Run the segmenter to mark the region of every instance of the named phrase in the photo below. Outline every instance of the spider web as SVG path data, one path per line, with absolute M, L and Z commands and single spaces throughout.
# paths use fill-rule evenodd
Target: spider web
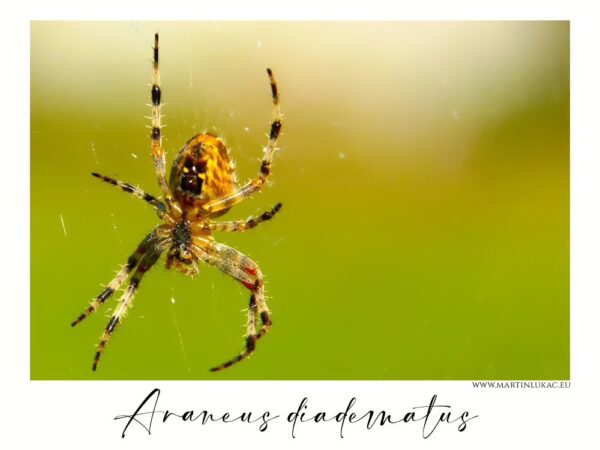
M 173 307 L 171 308 L 172 316 L 179 342 L 183 358 L 184 363 L 188 372 L 191 372 L 191 368 L 186 354 L 185 347 L 181 333 L 179 328 L 175 306 L 176 302 L 174 293 L 174 289 L 172 289 L 171 303 Z

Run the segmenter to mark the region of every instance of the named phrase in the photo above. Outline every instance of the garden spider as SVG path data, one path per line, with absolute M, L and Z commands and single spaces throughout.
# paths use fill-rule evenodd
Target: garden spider
M 129 279 L 128 283 L 108 323 L 97 347 L 92 368 L 96 370 L 100 358 L 111 336 L 129 309 L 142 277 L 166 251 L 166 268 L 176 268 L 188 276 L 198 273 L 198 260 L 215 266 L 250 290 L 245 348 L 239 355 L 209 370 L 220 371 L 246 358 L 254 351 L 257 340 L 267 333 L 271 326 L 271 317 L 265 300 L 263 276 L 257 264 L 248 257 L 232 248 L 216 242 L 212 236 L 212 231 L 245 231 L 273 218 L 281 208 L 281 203 L 259 216 L 240 221 L 216 222 L 211 219 L 225 214 L 230 208 L 261 189 L 271 172 L 271 164 L 282 122 L 277 86 L 272 71 L 267 68 L 271 89 L 273 106 L 271 128 L 258 176 L 241 187 L 237 187 L 235 168 L 224 142 L 212 134 L 197 134 L 185 144 L 173 162 L 168 184 L 165 173 L 165 155 L 162 144 L 161 125 L 161 93 L 159 71 L 159 38 L 157 32 L 153 49 L 153 81 L 151 89 L 151 152 L 159 185 L 163 195 L 164 202 L 129 184 L 96 173 L 92 175 L 129 193 L 151 205 L 163 222 L 147 235 L 114 278 L 71 325 L 74 326 L 93 313 Z

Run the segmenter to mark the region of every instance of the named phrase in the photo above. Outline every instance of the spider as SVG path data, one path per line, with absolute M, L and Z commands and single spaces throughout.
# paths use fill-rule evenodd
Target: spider
M 212 220 L 226 213 L 232 207 L 263 188 L 271 171 L 271 165 L 282 123 L 277 85 L 271 70 L 267 69 L 272 95 L 272 119 L 268 141 L 265 147 L 258 177 L 238 188 L 234 165 L 224 142 L 213 134 L 199 133 L 187 141 L 173 162 L 168 183 L 165 174 L 165 155 L 162 144 L 161 121 L 161 95 L 159 65 L 159 37 L 157 32 L 154 37 L 151 97 L 151 152 L 159 185 L 163 196 L 163 201 L 130 184 L 96 173 L 92 175 L 144 201 L 153 207 L 162 222 L 144 238 L 115 277 L 72 324 L 76 325 L 93 313 L 129 280 L 97 346 L 92 369 L 96 370 L 101 356 L 110 338 L 132 305 L 133 298 L 145 273 L 166 253 L 166 267 L 176 269 L 190 276 L 197 274 L 199 261 L 216 267 L 239 282 L 250 291 L 245 348 L 239 355 L 209 370 L 219 371 L 243 360 L 254 352 L 257 340 L 266 334 L 272 325 L 271 316 L 265 300 L 263 276 L 258 265 L 248 257 L 235 249 L 215 241 L 212 232 L 243 232 L 273 218 L 280 211 L 281 203 L 259 216 L 239 221 L 218 222 Z

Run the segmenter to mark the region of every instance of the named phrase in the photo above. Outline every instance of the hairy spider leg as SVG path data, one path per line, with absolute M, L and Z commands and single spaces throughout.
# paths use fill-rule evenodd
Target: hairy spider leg
M 222 364 L 209 369 L 214 372 L 222 370 L 241 361 L 251 355 L 255 349 L 256 341 L 268 332 L 272 324 L 271 317 L 265 301 L 263 276 L 257 264 L 248 257 L 240 252 L 223 244 L 213 243 L 208 244 L 203 240 L 195 240 L 192 247 L 199 258 L 208 264 L 216 267 L 226 274 L 234 278 L 251 291 L 249 305 L 245 348 L 240 354 Z M 259 318 L 262 325 L 259 331 L 257 327 Z
M 159 62 L 159 36 L 157 32 L 155 35 L 155 43 L 153 49 L 153 64 L 151 94 L 151 151 L 154 162 L 158 183 L 162 192 L 166 203 L 170 210 L 174 208 L 179 210 L 180 209 L 176 203 L 168 186 L 165 172 L 166 160 L 162 143 L 161 106 L 161 96 Z
M 208 222 L 208 227 L 210 231 L 233 232 L 243 232 L 251 229 L 266 221 L 270 220 L 278 213 L 282 206 L 279 202 L 271 211 L 267 211 L 257 217 L 251 217 L 245 220 L 222 222 Z
M 90 305 L 71 325 L 74 326 L 78 324 L 94 312 L 111 297 L 114 293 L 125 281 L 130 273 L 138 264 L 142 258 L 153 245 L 153 242 L 156 238 L 156 230 L 154 230 L 145 237 L 134 252 L 129 257 L 126 263 L 103 291 L 94 299 Z
M 112 185 L 120 187 L 123 191 L 132 195 L 150 204 L 156 211 L 159 217 L 162 219 L 166 212 L 166 205 L 153 196 L 148 194 L 138 187 L 132 185 L 97 173 L 92 173 L 92 176 L 99 178 L 99 179 Z
M 262 188 L 271 172 L 271 166 L 273 155 L 276 149 L 276 143 L 282 127 L 282 116 L 279 103 L 279 95 L 276 82 L 271 69 L 267 69 L 270 82 L 273 103 L 271 127 L 270 131 L 268 144 L 264 149 L 264 153 L 260 169 L 260 173 L 258 177 L 251 180 L 239 189 L 225 197 L 208 202 L 202 206 L 202 210 L 207 214 L 213 213 L 227 209 L 240 202 L 245 198 L 257 192 Z
M 98 345 L 95 355 L 92 369 L 95 371 L 102 353 L 104 350 L 108 341 L 118 325 L 125 315 L 131 306 L 135 294 L 144 275 L 158 260 L 162 254 L 162 250 L 156 245 L 151 248 L 149 252 L 144 255 L 132 275 L 127 288 L 119 301 L 119 303 L 106 327 Z

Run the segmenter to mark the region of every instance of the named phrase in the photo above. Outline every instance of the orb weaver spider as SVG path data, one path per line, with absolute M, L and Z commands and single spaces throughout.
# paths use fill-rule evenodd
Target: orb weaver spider
M 239 282 L 251 292 L 247 316 L 247 331 L 244 350 L 233 358 L 209 370 L 219 371 L 245 359 L 255 350 L 257 340 L 266 334 L 272 325 L 271 316 L 265 300 L 263 276 L 258 265 L 248 257 L 236 250 L 214 240 L 212 232 L 243 232 L 273 218 L 280 211 L 281 203 L 259 216 L 240 221 L 218 222 L 212 220 L 226 213 L 230 208 L 258 191 L 264 186 L 271 171 L 271 165 L 282 123 L 277 85 L 271 70 L 267 69 L 272 95 L 272 118 L 268 142 L 264 150 L 259 175 L 238 188 L 235 168 L 224 142 L 216 136 L 206 133 L 197 134 L 185 144 L 173 162 L 168 183 L 165 174 L 165 155 L 162 144 L 161 121 L 161 93 L 159 71 L 159 36 L 156 32 L 153 50 L 153 80 L 151 88 L 151 152 L 159 185 L 163 196 L 163 201 L 130 184 L 96 173 L 92 175 L 129 193 L 152 206 L 163 223 L 150 232 L 141 242 L 115 277 L 72 324 L 76 325 L 93 313 L 130 279 L 98 344 L 92 368 L 95 371 L 109 339 L 131 306 L 135 294 L 144 275 L 166 251 L 166 267 L 176 269 L 190 276 L 199 273 L 198 261 L 216 267 Z

